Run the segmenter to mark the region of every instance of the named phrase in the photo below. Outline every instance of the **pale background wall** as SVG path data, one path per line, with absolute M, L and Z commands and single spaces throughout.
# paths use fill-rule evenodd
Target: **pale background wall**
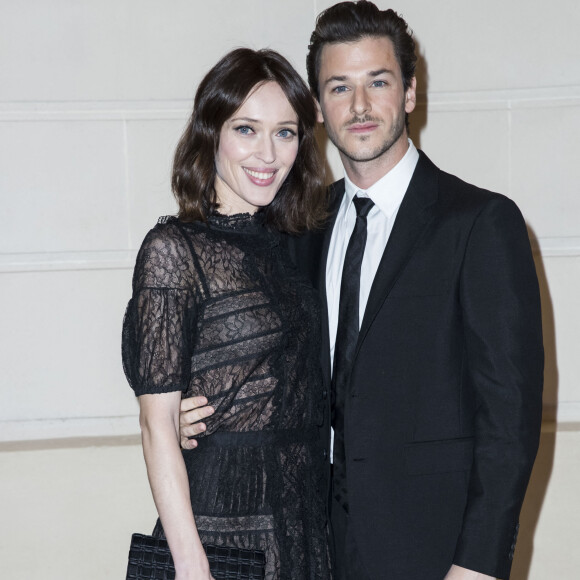
M 130 532 L 150 530 L 155 519 L 137 439 L 137 406 L 120 368 L 119 335 L 136 249 L 158 216 L 176 211 L 168 188 L 171 154 L 188 115 L 197 81 L 218 58 L 235 45 L 280 49 L 304 74 L 304 55 L 316 13 L 334 2 L 323 0 L 215 0 L 211 3 L 189 0 L 0 0 L 0 302 L 2 309 L 0 339 L 0 515 L 0 577 L 15 580 L 33 578 L 98 580 L 123 577 Z M 467 180 L 508 195 L 520 205 L 529 226 L 542 288 L 546 354 L 546 422 L 540 451 L 522 516 L 522 525 L 512 579 L 575 579 L 579 565 L 580 509 L 575 497 L 580 486 L 580 383 L 578 290 L 580 286 L 580 167 L 577 144 L 580 125 L 579 5 L 576 0 L 488 2 L 401 0 L 377 4 L 399 10 L 413 27 L 422 57 L 418 73 L 421 105 L 412 116 L 412 137 L 439 166 Z M 341 176 L 336 152 L 328 146 L 329 165 L 334 176 Z

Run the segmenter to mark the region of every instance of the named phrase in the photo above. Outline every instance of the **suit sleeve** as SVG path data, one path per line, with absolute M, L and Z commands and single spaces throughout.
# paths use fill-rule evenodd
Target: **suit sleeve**
M 462 530 L 457 546 L 454 563 L 499 578 L 508 578 L 517 535 L 519 514 L 537 451 L 541 424 L 543 373 L 543 351 L 539 289 L 525 224 L 517 206 L 506 198 L 498 196 L 487 203 L 474 222 L 466 249 L 461 277 L 460 294 L 463 315 L 467 364 L 468 383 L 476 402 L 474 458 Z

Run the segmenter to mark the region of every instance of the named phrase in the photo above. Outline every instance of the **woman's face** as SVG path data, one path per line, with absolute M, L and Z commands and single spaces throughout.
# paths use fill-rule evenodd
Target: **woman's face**
M 224 124 L 221 129 L 219 146 L 216 157 L 216 171 L 215 188 L 221 213 L 229 215 L 237 213 L 252 213 L 271 203 L 292 167 L 298 151 L 298 117 L 279 85 L 274 82 L 266 82 L 253 89 L 242 105 Z

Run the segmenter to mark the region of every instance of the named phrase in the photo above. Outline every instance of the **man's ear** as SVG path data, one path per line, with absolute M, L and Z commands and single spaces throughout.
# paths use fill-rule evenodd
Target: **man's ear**
M 416 77 L 413 77 L 410 85 L 406 92 L 405 97 L 405 113 L 411 113 L 414 109 L 416 105 Z
M 317 122 L 323 124 L 324 122 L 324 120 L 320 104 L 318 99 L 315 99 L 315 101 L 317 112 Z

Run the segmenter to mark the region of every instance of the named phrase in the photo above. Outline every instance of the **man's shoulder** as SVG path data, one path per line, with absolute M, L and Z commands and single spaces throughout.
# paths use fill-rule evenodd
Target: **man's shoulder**
M 473 209 L 482 208 L 490 204 L 495 205 L 515 205 L 513 201 L 503 194 L 485 188 L 466 181 L 458 176 L 438 168 L 422 151 L 416 171 L 421 171 L 429 175 L 431 180 L 436 180 L 439 201 L 445 206 L 456 208 Z
M 452 212 L 471 215 L 474 219 L 485 216 L 509 216 L 518 220 L 522 219 L 521 213 L 515 202 L 503 194 L 480 187 L 465 181 L 452 174 L 441 172 L 440 197 L 442 207 Z

